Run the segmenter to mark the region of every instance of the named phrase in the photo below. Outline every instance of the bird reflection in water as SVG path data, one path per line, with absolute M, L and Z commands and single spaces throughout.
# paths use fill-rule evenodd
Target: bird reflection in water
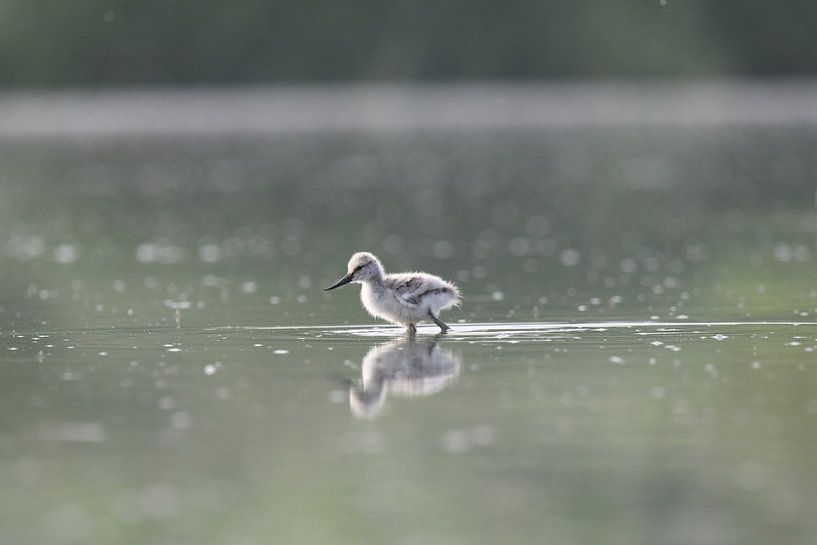
M 351 383 L 349 387 L 349 398 L 351 411 L 354 416 L 363 419 L 371 419 L 377 417 L 383 408 L 388 392 L 397 397 L 418 397 L 431 395 L 442 390 L 459 375 L 461 367 L 460 357 L 453 352 L 442 348 L 438 344 L 439 337 L 420 339 L 409 336 L 395 341 L 372 347 L 362 360 L 361 367 L 362 378 Z

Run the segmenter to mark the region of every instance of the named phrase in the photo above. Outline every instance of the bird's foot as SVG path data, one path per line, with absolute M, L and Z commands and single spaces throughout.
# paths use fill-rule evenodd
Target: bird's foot
M 446 334 L 451 328 L 437 317 L 433 313 L 429 312 L 429 316 L 434 323 L 440 328 L 440 334 Z

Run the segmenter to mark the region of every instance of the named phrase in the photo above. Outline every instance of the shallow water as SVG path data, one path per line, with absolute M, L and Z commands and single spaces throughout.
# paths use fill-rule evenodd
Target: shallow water
M 444 543 L 807 544 L 817 539 L 817 404 L 814 173 L 817 131 L 811 126 L 686 127 L 357 132 L 109 140 L 57 139 L 0 139 L 0 533 L 0 543 L 64 544 Z M 359 306 L 356 286 L 323 293 L 356 249 L 371 249 L 393 270 L 420 268 L 452 278 L 465 291 L 465 306 L 444 316 L 454 329 L 445 337 L 424 325 L 413 342 L 392 326 L 372 323 Z
M 4 534 L 9 542 L 82 542 L 113 539 L 128 542 L 260 542 L 265 534 L 285 540 L 389 542 L 538 542 L 544 535 L 566 542 L 661 543 L 805 543 L 814 530 L 811 514 L 817 506 L 817 466 L 811 453 L 817 416 L 813 351 L 817 348 L 817 329 L 811 324 L 778 322 L 693 323 L 599 322 L 458 324 L 443 338 L 423 327 L 414 342 L 381 325 L 292 328 L 239 327 L 73 330 L 7 335 L 3 340 Z

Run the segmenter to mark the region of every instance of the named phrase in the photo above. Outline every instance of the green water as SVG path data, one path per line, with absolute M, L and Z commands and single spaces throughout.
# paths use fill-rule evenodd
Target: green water
M 197 138 L 29 139 L 0 142 L 0 544 L 257 544 L 268 543 L 517 544 L 809 544 L 817 540 L 817 351 L 814 202 L 817 132 L 813 127 L 686 128 L 392 132 Z M 444 315 L 454 330 L 443 338 L 424 327 L 413 344 L 386 324 L 374 324 L 359 306 L 356 285 L 324 294 L 354 251 L 366 249 L 380 256 L 388 270 L 424 269 L 456 281 L 465 295 L 465 305 Z

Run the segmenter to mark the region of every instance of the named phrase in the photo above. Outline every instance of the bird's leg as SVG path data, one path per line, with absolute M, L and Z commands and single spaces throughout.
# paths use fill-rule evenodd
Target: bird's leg
M 429 312 L 429 316 L 438 327 L 440 327 L 441 333 L 445 333 L 450 330 L 449 326 L 443 322 L 430 311 Z
M 416 325 L 412 323 L 411 323 L 407 325 L 407 332 L 410 337 L 414 337 L 416 335 L 417 331 Z

